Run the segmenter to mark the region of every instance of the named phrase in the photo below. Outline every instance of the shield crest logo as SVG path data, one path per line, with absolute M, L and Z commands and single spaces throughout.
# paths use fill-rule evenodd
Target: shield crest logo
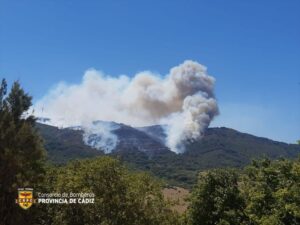
M 24 209 L 28 209 L 32 206 L 33 202 L 33 189 L 31 188 L 19 188 L 18 191 L 18 199 L 16 201 L 19 205 L 20 207 Z

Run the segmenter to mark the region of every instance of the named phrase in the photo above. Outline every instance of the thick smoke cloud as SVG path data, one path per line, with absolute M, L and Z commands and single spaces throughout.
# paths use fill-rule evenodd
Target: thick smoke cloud
M 86 71 L 83 77 L 82 83 L 77 85 L 69 85 L 64 83 L 60 83 L 43 98 L 35 104 L 34 108 L 37 116 L 51 118 L 51 124 L 61 127 L 78 126 L 85 127 L 85 140 L 88 140 L 89 132 L 94 131 L 93 121 L 112 121 L 127 124 L 133 126 L 144 126 L 156 124 L 164 124 L 168 125 L 166 130 L 167 136 L 166 145 L 173 151 L 177 153 L 184 152 L 184 142 L 192 140 L 196 140 L 202 137 L 204 131 L 208 126 L 211 121 L 218 112 L 217 102 L 214 96 L 214 87 L 215 79 L 207 74 L 206 67 L 194 61 L 185 61 L 184 63 L 171 69 L 169 74 L 163 77 L 148 71 L 141 72 L 131 78 L 125 75 L 117 77 L 113 77 L 93 69 Z M 104 127 L 101 132 L 107 134 Z M 116 140 L 115 137 L 109 140 Z M 114 146 L 113 142 L 110 146 Z
M 112 132 L 120 127 L 117 124 L 113 123 L 109 123 L 101 121 L 95 121 L 88 125 L 83 126 L 82 128 L 84 132 L 83 137 L 83 141 L 88 145 L 93 147 L 97 149 L 101 149 L 105 153 L 111 153 L 115 148 L 117 145 L 118 141 L 118 137 Z

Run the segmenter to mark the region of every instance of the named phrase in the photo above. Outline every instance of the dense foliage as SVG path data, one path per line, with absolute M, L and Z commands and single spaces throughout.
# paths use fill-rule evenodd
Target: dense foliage
M 300 224 L 300 158 L 296 161 L 281 160 L 273 162 L 267 159 L 258 162 L 254 161 L 251 166 L 247 167 L 241 181 L 241 188 L 246 204 L 245 212 L 252 224 L 264 224 L 268 225 L 275 224 L 281 225 L 286 224 L 290 225 L 293 224 Z
M 66 225 L 79 225 L 83 224 L 88 225 L 102 224 L 119 225 L 155 225 L 159 224 L 164 225 L 171 224 L 176 225 L 176 214 L 170 210 L 169 204 L 163 199 L 161 184 L 147 174 L 128 171 L 119 161 L 108 157 L 95 158 L 97 159 L 88 160 L 74 161 L 63 167 L 48 169 L 47 175 L 43 192 L 59 192 L 57 193 L 69 192 L 78 193 L 80 192 L 95 193 L 95 204 L 55 205 L 45 205 L 39 206 L 45 211 L 39 218 L 41 224 Z
M 23 114 L 28 110 L 31 105 L 31 97 L 22 90 L 18 82 L 14 83 L 9 94 L 6 93 L 7 86 L 5 80 L 2 80 L 0 91 L 0 220 L 1 224 L 9 225 L 22 224 L 32 224 L 32 218 L 35 212 L 33 211 L 29 213 L 20 208 L 14 203 L 17 196 L 17 189 L 23 187 L 31 187 L 35 188 L 42 179 L 43 171 L 43 162 L 44 150 L 42 146 L 42 142 L 40 138 L 33 127 L 34 125 L 34 121 L 33 117 Z
M 194 225 L 198 225 L 200 221 L 202 224 L 222 224 L 239 225 L 243 220 L 243 211 L 245 203 L 240 193 L 238 186 L 238 174 L 232 170 L 227 170 L 218 169 L 207 172 L 200 173 L 199 177 L 199 181 L 192 194 L 190 208 L 188 213 L 189 219 L 189 224 Z
M 295 225 L 300 224 L 300 158 L 296 161 L 292 161 L 284 159 L 275 161 L 271 161 L 267 159 L 259 161 L 253 161 L 253 163 L 238 173 L 231 170 L 212 170 L 200 174 L 197 186 L 193 191 L 191 199 L 191 203 L 186 216 L 186 223 L 190 225 L 199 224 L 206 225 L 221 224 L 235 225 L 233 224 L 266 225 Z

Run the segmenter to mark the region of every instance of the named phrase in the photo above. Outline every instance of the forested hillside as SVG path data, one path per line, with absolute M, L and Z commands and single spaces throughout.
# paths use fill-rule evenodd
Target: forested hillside
M 231 167 L 240 168 L 250 163 L 252 159 L 267 157 L 271 159 L 277 159 L 281 157 L 290 158 L 294 158 L 298 156 L 300 152 L 300 145 L 283 143 L 239 132 L 235 130 L 227 128 L 208 128 L 203 139 L 186 145 L 187 151 L 182 154 L 176 154 L 168 150 L 163 144 L 164 134 L 160 126 L 147 127 L 136 129 L 123 124 L 119 129 L 114 132 L 119 136 L 120 142 L 115 150 L 110 155 L 117 158 L 135 168 L 150 172 L 154 175 L 167 180 L 172 184 L 186 187 L 190 187 L 195 184 L 197 171 L 204 170 L 211 168 L 218 168 Z M 60 164 L 68 161 L 74 159 L 93 157 L 104 154 L 101 150 L 97 150 L 85 145 L 82 139 L 82 130 L 62 129 L 42 124 L 37 124 L 38 129 L 45 141 L 45 147 L 48 152 L 48 159 L 52 162 Z

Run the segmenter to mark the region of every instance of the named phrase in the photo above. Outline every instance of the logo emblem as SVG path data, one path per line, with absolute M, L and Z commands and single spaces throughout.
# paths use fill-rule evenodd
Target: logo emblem
M 31 207 L 34 201 L 33 196 L 33 189 L 31 188 L 19 188 L 18 191 L 18 199 L 16 199 L 16 203 L 19 204 L 20 207 L 24 209 L 27 209 Z

